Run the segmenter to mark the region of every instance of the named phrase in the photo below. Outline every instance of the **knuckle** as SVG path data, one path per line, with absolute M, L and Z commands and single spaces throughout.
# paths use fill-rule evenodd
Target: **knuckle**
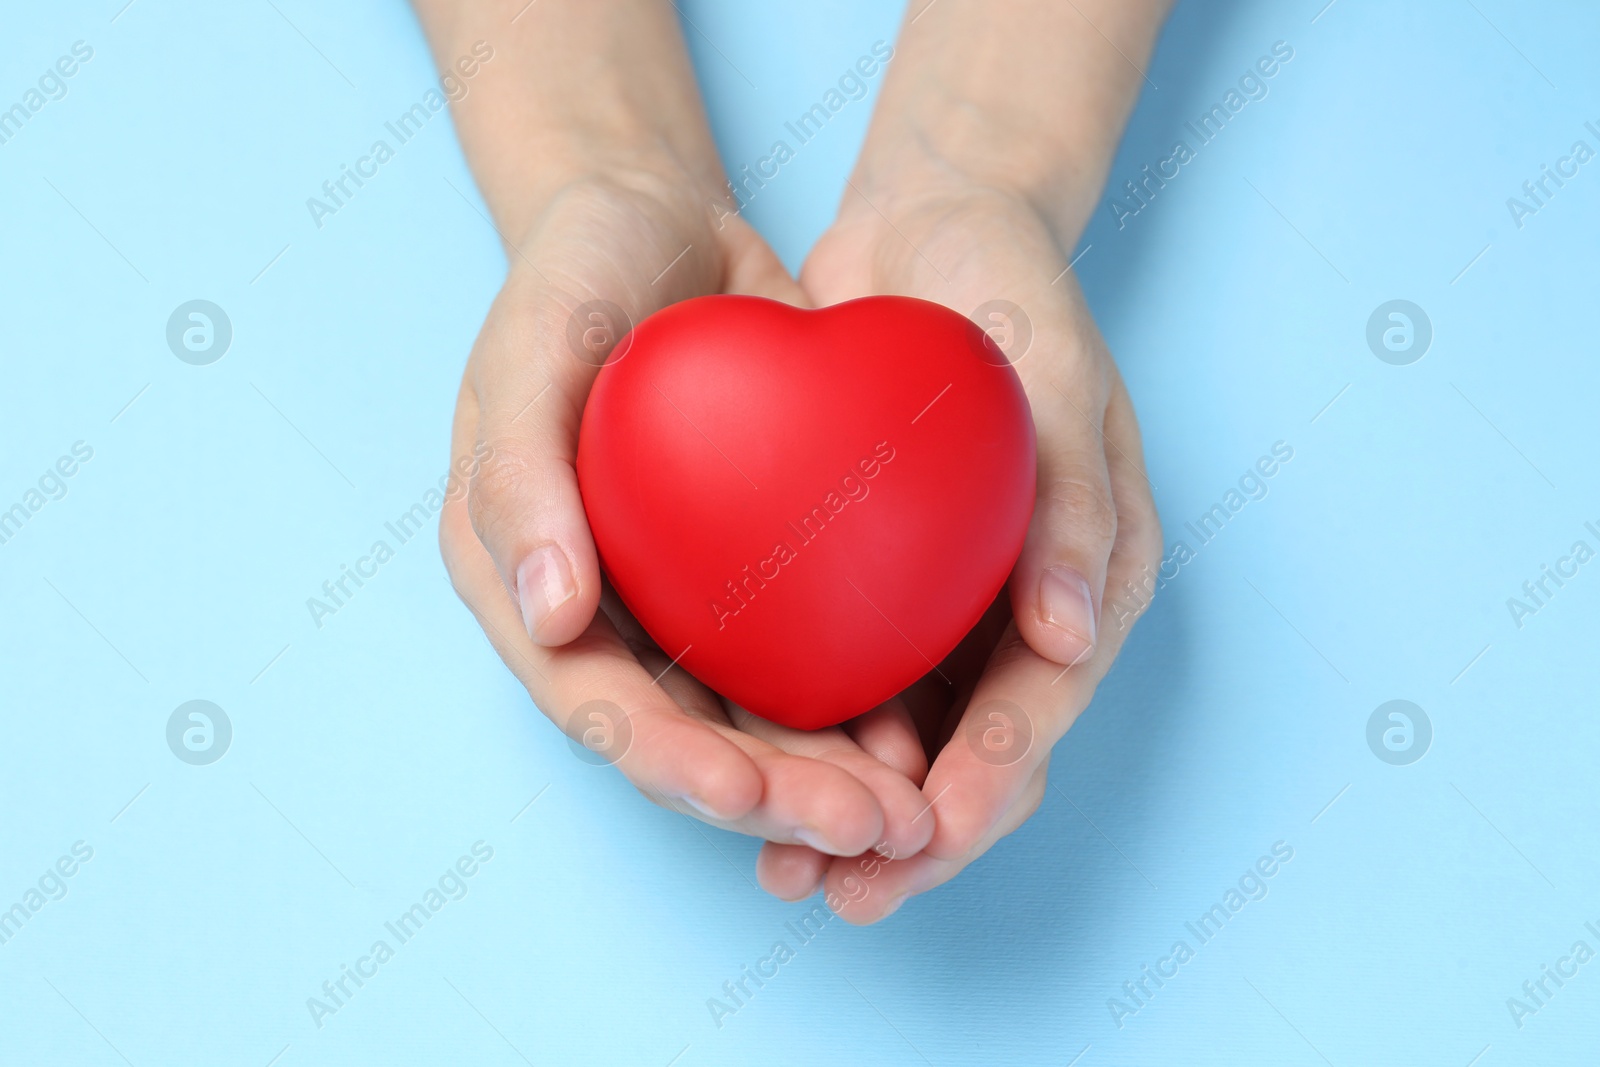
M 1117 534 L 1117 515 L 1108 480 L 1082 472 L 1072 472 L 1052 480 L 1045 488 L 1043 503 L 1050 533 L 1064 540 L 1109 545 Z
M 499 443 L 494 445 L 490 457 L 480 464 L 471 481 L 467 496 L 468 514 L 473 528 L 482 538 L 491 532 L 516 498 L 533 481 L 535 464 L 525 447 Z

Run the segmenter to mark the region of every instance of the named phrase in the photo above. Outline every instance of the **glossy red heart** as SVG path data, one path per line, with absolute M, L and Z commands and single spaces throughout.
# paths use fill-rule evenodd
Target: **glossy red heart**
M 1020 552 L 1034 503 L 1036 455 L 1030 408 L 1016 373 L 989 337 L 967 318 L 941 305 L 904 297 L 869 297 L 814 311 L 754 297 L 712 296 L 682 302 L 652 315 L 621 340 L 593 384 L 583 418 L 577 467 L 584 504 L 603 567 L 624 603 L 664 651 L 712 689 L 766 719 L 805 730 L 831 725 L 871 709 L 935 668 L 977 621 L 1002 588 Z

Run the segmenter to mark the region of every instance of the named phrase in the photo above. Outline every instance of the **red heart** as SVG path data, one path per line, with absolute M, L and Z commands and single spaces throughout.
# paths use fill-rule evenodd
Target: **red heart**
M 593 385 L 583 418 L 577 466 L 584 504 L 603 567 L 622 600 L 662 649 L 715 691 L 771 721 L 809 730 L 866 712 L 935 668 L 995 600 L 1020 552 L 1034 503 L 1036 455 L 1030 408 L 1016 373 L 988 336 L 968 319 L 941 305 L 904 297 L 869 297 L 814 311 L 750 296 L 710 296 L 678 303 L 646 319 L 619 343 Z

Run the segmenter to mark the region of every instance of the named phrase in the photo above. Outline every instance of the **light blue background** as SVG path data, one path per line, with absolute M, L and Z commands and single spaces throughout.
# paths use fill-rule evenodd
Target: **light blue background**
M 95 56 L 0 152 L 0 507 L 9 506 L 80 439 L 95 455 L 0 553 L 0 907 L 10 905 L 78 839 L 95 855 L 0 953 L 0 1062 L 89 1064 L 584 1063 L 1520 1064 L 1580 1062 L 1600 1035 L 1600 962 L 1590 963 L 1519 1030 L 1505 1003 L 1600 921 L 1596 697 L 1600 563 L 1591 563 L 1519 630 L 1505 602 L 1600 520 L 1595 312 L 1600 162 L 1590 164 L 1519 230 L 1504 202 L 1600 120 L 1594 5 L 1489 0 L 1185 3 L 1172 19 L 1113 173 L 1113 187 L 1155 160 L 1277 40 L 1296 56 L 1125 230 L 1102 205 L 1077 268 L 1137 403 L 1169 544 L 1280 439 L 1295 456 L 1162 593 L 1088 712 L 1057 751 L 1044 808 L 967 873 L 870 930 L 832 922 L 720 1029 L 705 1006 L 805 913 L 753 888 L 755 845 L 646 805 L 615 772 L 582 764 L 504 670 L 449 587 L 431 533 L 409 543 L 319 632 L 304 603 L 445 472 L 447 428 L 462 361 L 505 268 L 459 152 L 444 118 L 436 119 L 319 232 L 304 202 L 436 79 L 411 12 L 399 3 L 103 1 L 7 7 L 0 98 L 7 106 L 79 38 Z M 898 4 L 688 2 L 689 38 L 726 160 L 751 162 L 876 39 L 894 37 Z M 793 266 L 830 217 L 870 110 L 855 102 L 761 193 L 748 212 Z M 479 839 L 495 858 L 321 1030 L 305 1005 Z M 1122 1029 L 1106 1005 L 1280 839 L 1295 858 Z M 169 313 L 197 296 L 224 306 L 236 333 L 225 359 L 202 368 L 176 361 L 163 340 Z M 225 707 L 236 733 L 224 759 L 204 768 L 178 762 L 164 742 L 168 714 L 196 697 Z M 1367 316 L 1394 297 L 1425 307 L 1436 335 L 1420 363 L 1391 367 L 1366 348 Z M 1367 716 L 1395 697 L 1423 706 L 1436 734 L 1421 762 L 1390 767 L 1366 747 Z

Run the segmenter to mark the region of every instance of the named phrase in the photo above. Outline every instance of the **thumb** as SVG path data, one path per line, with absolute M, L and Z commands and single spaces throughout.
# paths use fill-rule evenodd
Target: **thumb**
M 545 647 L 565 644 L 584 632 L 598 608 L 601 582 L 598 557 L 583 507 L 575 465 L 584 406 L 599 369 L 640 321 L 669 303 L 720 288 L 794 300 L 799 294 L 774 254 L 742 220 L 734 219 L 720 235 L 680 236 L 679 228 L 650 214 L 591 233 L 586 218 L 572 227 L 556 223 L 498 296 L 474 350 L 469 375 L 478 408 L 476 447 L 483 456 L 467 497 L 470 521 L 519 609 L 530 638 Z
M 1088 661 L 1099 642 L 1100 609 L 1111 551 L 1117 535 L 1117 516 L 1103 430 L 1105 402 L 1096 374 L 1077 368 L 1060 385 L 1046 380 L 1032 402 L 1038 435 L 1038 487 L 1035 511 L 1011 582 L 1012 610 L 1022 637 L 1038 655 L 1068 667 Z
M 554 293 L 545 284 L 508 284 L 497 298 L 474 349 L 468 383 L 477 411 L 474 451 L 481 457 L 468 492 L 468 512 L 474 532 L 487 550 L 521 615 L 529 637 L 542 646 L 563 645 L 582 633 L 594 616 L 601 595 L 598 559 L 584 513 L 574 465 L 583 406 L 596 369 L 628 324 L 613 322 L 620 314 L 597 302 L 589 307 Z M 582 323 L 590 313 L 603 321 L 577 328 L 595 348 L 584 352 L 591 364 L 566 349 L 567 321 Z

